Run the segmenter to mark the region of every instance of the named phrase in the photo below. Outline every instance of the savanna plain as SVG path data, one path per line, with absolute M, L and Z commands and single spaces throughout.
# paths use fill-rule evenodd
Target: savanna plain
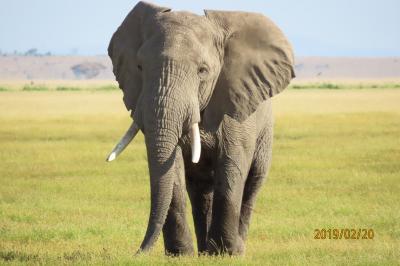
M 172 258 L 164 256 L 161 236 L 155 247 L 149 254 L 133 256 L 139 246 L 146 229 L 150 205 L 148 170 L 143 135 L 139 135 L 115 162 L 105 163 L 106 156 L 130 124 L 129 114 L 122 105 L 122 92 L 107 83 L 88 86 L 53 84 L 48 85 L 22 84 L 12 86 L 0 85 L 0 264 L 115 264 L 164 265 L 168 264 L 201 265 L 400 265 L 400 87 L 398 83 L 384 83 L 376 81 L 371 83 L 350 83 L 296 84 L 273 99 L 275 126 L 272 168 L 258 197 L 251 224 L 244 257 L 190 257 Z M 316 229 L 373 229 L 374 239 L 314 239 Z M 188 206 L 188 219 L 192 225 L 191 210 Z

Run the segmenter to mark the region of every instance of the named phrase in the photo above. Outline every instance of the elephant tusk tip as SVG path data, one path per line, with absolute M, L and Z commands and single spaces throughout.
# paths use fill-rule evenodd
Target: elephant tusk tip
M 106 160 L 108 162 L 109 162 L 113 161 L 116 157 L 116 153 L 114 152 L 112 152 L 108 157 Z
M 191 134 L 190 138 L 191 140 L 192 158 L 192 162 L 195 163 L 195 164 L 199 162 L 200 158 L 201 150 L 201 141 L 199 128 L 198 123 L 194 123 L 191 128 Z
M 107 158 L 106 161 L 109 162 L 113 161 L 127 146 L 132 140 L 135 137 L 139 130 L 139 128 L 135 122 L 132 122 L 132 123 L 128 130 L 122 138 L 114 148 L 110 154 Z

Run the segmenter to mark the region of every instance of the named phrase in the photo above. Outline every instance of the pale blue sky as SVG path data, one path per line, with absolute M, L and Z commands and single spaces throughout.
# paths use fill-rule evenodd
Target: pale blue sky
M 201 14 L 203 9 L 236 10 L 261 12 L 273 19 L 283 30 L 293 44 L 296 54 L 302 56 L 308 55 L 325 56 L 400 56 L 400 0 L 394 0 L 269 0 L 223 1 L 211 0 L 195 1 L 159 0 L 151 2 L 178 10 L 186 10 Z M 36 48 L 41 52 L 49 51 L 55 54 L 71 54 L 90 55 L 105 54 L 109 40 L 112 34 L 137 1 L 126 0 L 0 0 L 0 50 L 4 52 L 11 52 L 15 50 L 23 52 L 31 48 Z

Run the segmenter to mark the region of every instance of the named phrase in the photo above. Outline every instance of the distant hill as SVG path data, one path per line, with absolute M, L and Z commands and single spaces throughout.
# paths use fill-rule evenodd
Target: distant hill
M 296 61 L 295 69 L 298 79 L 375 79 L 400 78 L 400 57 L 322 57 L 299 57 Z
M 0 79 L 7 80 L 11 79 L 20 80 L 74 80 L 98 79 L 105 80 L 113 80 L 114 76 L 112 72 L 112 67 L 110 59 L 106 56 L 24 56 L 4 55 L 0 57 Z
M 0 58 L 0 80 L 108 80 L 114 80 L 111 62 L 107 56 L 49 56 L 45 55 L 37 56 L 3 55 Z M 299 57 L 296 59 L 295 72 L 298 80 L 307 79 L 319 79 L 323 80 L 332 79 L 396 79 L 400 78 L 400 57 L 365 58 L 363 57 Z

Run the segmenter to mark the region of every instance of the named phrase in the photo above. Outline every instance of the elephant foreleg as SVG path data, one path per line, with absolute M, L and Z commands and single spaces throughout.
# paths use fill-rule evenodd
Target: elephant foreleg
M 213 200 L 213 190 L 211 177 L 205 180 L 203 176 L 200 177 L 195 174 L 191 174 L 188 178 L 187 184 L 187 188 L 192 207 L 192 211 L 197 241 L 198 251 L 199 255 L 207 251 L 207 236 L 209 229 L 211 221 L 212 206 Z

